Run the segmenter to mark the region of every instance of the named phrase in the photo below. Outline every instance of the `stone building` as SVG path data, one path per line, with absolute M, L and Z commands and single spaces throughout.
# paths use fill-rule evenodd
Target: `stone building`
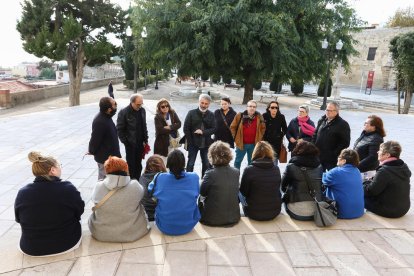
M 348 74 L 340 73 L 340 84 L 357 87 L 361 87 L 365 90 L 368 72 L 370 71 L 374 71 L 373 89 L 385 89 L 390 90 L 396 88 L 395 76 L 392 59 L 389 50 L 389 44 L 392 38 L 399 34 L 410 32 L 414 31 L 414 27 L 400 28 L 378 28 L 365 29 L 358 33 L 354 34 L 354 38 L 360 43 L 354 46 L 361 55 L 350 57 L 350 73 Z

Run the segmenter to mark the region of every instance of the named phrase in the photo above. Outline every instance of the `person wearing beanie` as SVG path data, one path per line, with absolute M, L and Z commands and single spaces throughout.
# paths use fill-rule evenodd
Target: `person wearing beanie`
M 41 155 L 39 152 L 30 152 L 28 158 L 32 164 L 32 171 L 35 178 L 33 182 L 20 189 L 15 200 L 14 209 L 16 222 L 21 225 L 22 234 L 20 239 L 19 248 L 24 254 L 35 257 L 53 256 L 63 254 L 74 250 L 80 246 L 82 235 L 80 220 L 83 213 L 85 204 L 81 197 L 79 192 L 73 184 L 68 181 L 63 181 L 60 179 L 62 171 L 61 165 L 54 157 Z
M 144 209 L 141 203 L 144 195 L 144 188 L 140 185 L 136 179 L 131 179 L 128 173 L 128 166 L 127 162 L 120 158 L 111 155 L 104 163 L 104 168 L 107 175 L 105 179 L 97 183 L 92 194 L 92 200 L 95 205 L 94 210 L 89 219 L 88 223 L 91 234 L 97 240 L 105 242 L 131 242 L 137 240 L 147 234 L 150 229 Z M 108 193 L 112 193 L 105 201 L 104 198 Z

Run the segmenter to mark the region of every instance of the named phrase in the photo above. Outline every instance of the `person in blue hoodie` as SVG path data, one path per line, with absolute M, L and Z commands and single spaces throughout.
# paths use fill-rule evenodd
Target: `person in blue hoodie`
M 352 219 L 361 217 L 364 213 L 364 194 L 361 175 L 358 169 L 359 161 L 359 157 L 356 151 L 349 149 L 343 149 L 338 158 L 337 165 L 338 166 L 327 172 L 323 173 L 322 182 L 326 187 L 324 195 L 334 200 L 336 200 L 338 209 L 338 218 L 345 219 Z
M 161 173 L 155 176 L 153 181 L 149 184 L 148 189 L 149 193 L 157 200 L 157 205 L 155 209 L 155 218 L 156 224 L 160 231 L 168 235 L 182 235 L 188 233 L 193 229 L 200 219 L 200 213 L 197 204 L 197 199 L 199 195 L 199 176 L 195 173 L 185 171 L 185 158 L 183 153 L 179 150 L 174 150 L 168 155 L 167 162 L 167 167 L 170 171 L 166 173 Z

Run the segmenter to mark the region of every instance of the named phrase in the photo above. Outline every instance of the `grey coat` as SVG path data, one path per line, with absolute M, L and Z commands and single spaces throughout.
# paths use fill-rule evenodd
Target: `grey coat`
M 200 198 L 205 197 L 204 202 L 204 209 L 202 204 L 199 204 L 201 216 L 200 222 L 207 225 L 216 226 L 228 226 L 236 224 L 240 219 L 240 214 L 238 194 L 239 186 L 239 170 L 229 166 L 220 166 L 206 171 L 200 190 Z
M 103 205 L 92 213 L 88 223 L 90 231 L 95 239 L 106 242 L 132 242 L 144 236 L 149 231 L 150 227 L 143 207 L 141 203 L 144 193 L 144 189 L 135 179 L 131 180 L 129 176 L 116 175 L 112 174 L 108 174 L 104 180 L 97 183 L 92 195 L 92 201 L 96 204 L 112 189 L 119 188 Z

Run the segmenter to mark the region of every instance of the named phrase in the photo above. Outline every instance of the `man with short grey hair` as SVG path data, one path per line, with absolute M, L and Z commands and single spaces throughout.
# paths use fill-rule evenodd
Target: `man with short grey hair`
M 318 122 L 313 138 L 313 143 L 317 146 L 320 151 L 320 160 L 324 171 L 329 170 L 335 167 L 337 163 L 337 159 L 342 149 L 349 147 L 350 141 L 350 128 L 347 122 L 339 116 L 339 104 L 335 102 L 329 102 L 326 108 L 325 113 Z
M 207 94 L 201 94 L 199 98 L 199 107 L 189 111 L 185 119 L 184 126 L 184 131 L 187 143 L 188 157 L 186 172 L 191 172 L 193 171 L 198 152 L 200 151 L 200 155 L 202 160 L 202 177 L 209 166 L 209 162 L 207 156 L 209 146 L 213 143 L 212 135 L 216 132 L 216 126 L 214 114 L 208 109 L 211 102 L 211 97 Z
M 126 158 L 128 165 L 131 179 L 139 179 L 142 169 L 142 158 L 145 145 L 148 143 L 148 133 L 146 121 L 146 110 L 142 107 L 143 103 L 143 98 L 142 94 L 137 93 L 130 96 L 130 104 L 119 112 L 117 120 L 117 128 L 120 141 L 124 144 L 126 153 Z

